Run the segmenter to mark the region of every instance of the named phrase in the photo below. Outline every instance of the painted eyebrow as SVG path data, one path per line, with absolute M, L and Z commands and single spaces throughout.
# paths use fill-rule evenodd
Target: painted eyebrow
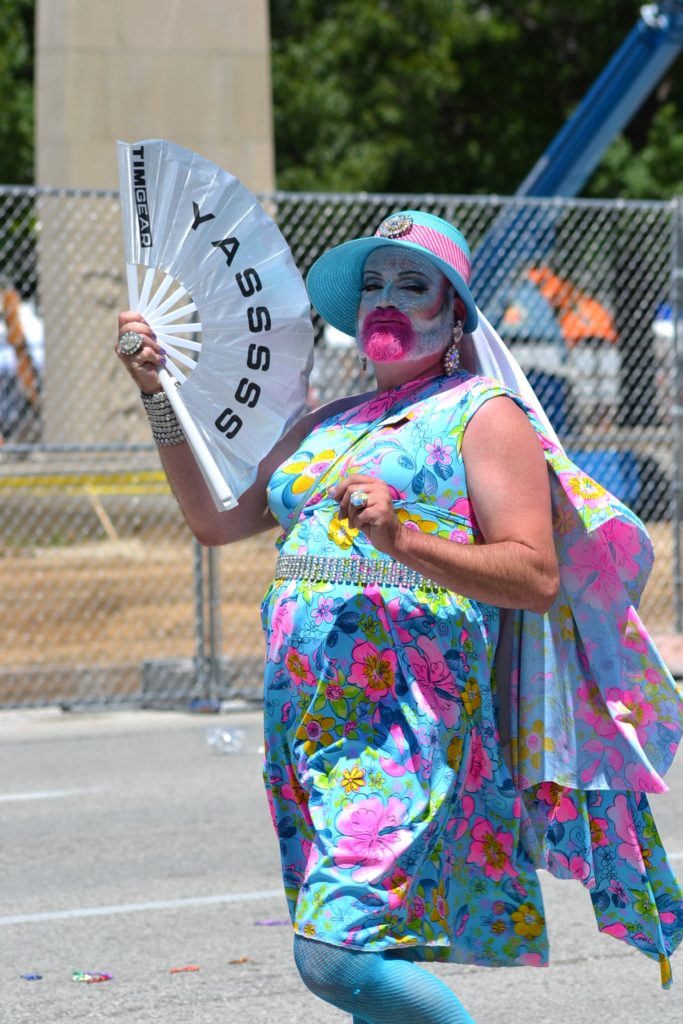
M 399 271 L 397 275 L 398 277 L 413 276 L 419 276 L 429 281 L 429 276 L 424 272 L 416 269 L 416 270 Z M 373 270 L 363 270 L 363 279 L 367 276 L 372 276 L 381 277 L 381 271 Z

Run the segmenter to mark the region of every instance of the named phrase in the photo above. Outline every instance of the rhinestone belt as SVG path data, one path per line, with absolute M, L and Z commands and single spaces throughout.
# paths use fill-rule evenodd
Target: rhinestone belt
M 280 555 L 277 559 L 274 579 L 298 579 L 314 582 L 345 583 L 358 585 L 375 584 L 425 590 L 431 592 L 447 592 L 447 588 L 400 563 L 389 559 L 374 559 L 358 557 L 347 558 L 327 557 L 307 555 Z

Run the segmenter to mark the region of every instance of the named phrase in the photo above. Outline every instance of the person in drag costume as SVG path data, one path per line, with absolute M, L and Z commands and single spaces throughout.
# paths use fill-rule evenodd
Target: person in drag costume
M 280 524 L 279 557 L 262 609 L 267 648 L 265 679 L 266 782 L 294 931 L 296 965 L 309 988 L 362 1023 L 458 1024 L 472 1019 L 452 991 L 414 961 L 440 960 L 491 966 L 547 964 L 548 942 L 537 868 L 587 887 L 600 930 L 625 941 L 659 962 L 663 986 L 671 985 L 669 957 L 683 937 L 683 898 L 656 831 L 646 794 L 663 792 L 683 725 L 683 699 L 635 610 L 652 566 L 652 546 L 639 518 L 569 461 L 526 378 L 475 303 L 469 288 L 470 254 L 461 232 L 439 217 L 410 209 L 384 219 L 374 234 L 330 249 L 312 267 L 307 282 L 311 302 L 330 324 L 356 337 L 362 356 L 373 361 L 378 389 L 332 403 L 300 420 L 261 464 L 256 482 L 231 512 L 217 512 L 182 436 L 160 442 L 164 465 L 190 527 L 203 543 L 226 543 Z M 132 355 L 118 352 L 144 394 L 156 394 L 163 353 L 137 313 L 121 315 L 120 334 L 142 333 L 145 345 Z

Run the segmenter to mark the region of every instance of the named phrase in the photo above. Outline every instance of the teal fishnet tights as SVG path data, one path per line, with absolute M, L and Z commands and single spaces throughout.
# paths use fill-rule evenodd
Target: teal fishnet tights
M 474 1024 L 473 1020 L 451 990 L 437 978 L 414 963 L 386 954 L 357 951 L 303 938 L 297 935 L 294 939 L 294 955 L 297 967 L 304 983 L 317 996 L 353 1016 L 353 1024 L 445 1024 Z

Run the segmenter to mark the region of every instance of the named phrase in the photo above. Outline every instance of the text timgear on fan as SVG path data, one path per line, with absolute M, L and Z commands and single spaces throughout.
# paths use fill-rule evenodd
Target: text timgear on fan
M 140 245 L 145 248 L 150 248 L 153 244 L 150 219 L 144 157 L 144 145 L 132 150 L 133 162 L 132 161 L 134 193 L 140 238 Z

